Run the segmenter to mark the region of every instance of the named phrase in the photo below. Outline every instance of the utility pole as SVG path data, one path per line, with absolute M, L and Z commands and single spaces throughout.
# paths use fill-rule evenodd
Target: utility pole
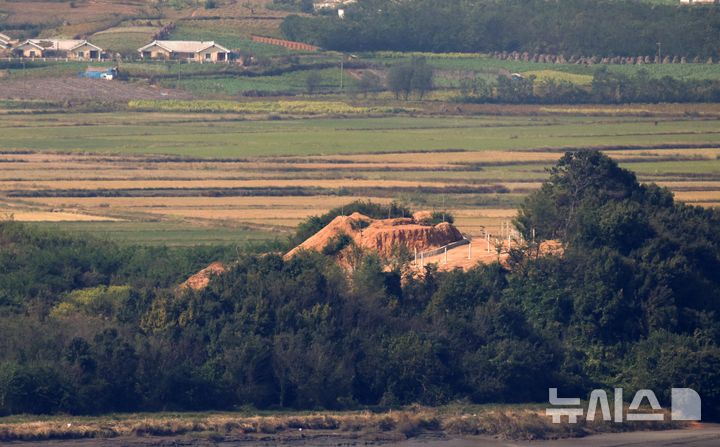
M 340 91 L 342 92 L 344 88 L 344 64 L 345 54 L 341 54 L 340 67 Z M 353 54 L 349 54 L 349 59 L 357 59 L 357 56 Z

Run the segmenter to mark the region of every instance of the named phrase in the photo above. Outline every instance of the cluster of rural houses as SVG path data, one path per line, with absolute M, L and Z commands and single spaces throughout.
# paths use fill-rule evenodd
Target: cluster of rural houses
M 110 58 L 110 53 L 97 45 L 85 40 L 51 38 L 45 39 L 29 39 L 22 41 L 16 41 L 4 34 L 0 33 L 0 52 L 5 53 L 5 55 L 31 59 L 42 58 L 62 58 L 72 60 L 100 60 Z M 143 59 L 170 60 L 182 60 L 200 62 L 226 62 L 233 59 L 233 55 L 230 50 L 213 41 L 156 40 L 138 49 L 138 56 Z
M 97 60 L 102 58 L 103 54 L 103 49 L 85 40 L 57 39 L 28 39 L 13 48 L 13 53 L 18 56 L 28 58 L 57 57 L 64 57 L 69 59 L 84 60 Z

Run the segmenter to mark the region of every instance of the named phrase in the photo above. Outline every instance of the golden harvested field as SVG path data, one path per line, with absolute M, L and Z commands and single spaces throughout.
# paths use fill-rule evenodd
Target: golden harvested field
M 681 201 L 689 203 L 693 203 L 700 202 L 705 203 L 720 200 L 720 190 L 714 190 L 712 191 L 679 191 L 675 193 L 675 198 Z
M 482 236 L 486 231 L 496 235 L 516 214 L 516 208 L 525 194 L 539 187 L 547 175 L 546 169 L 561 156 L 561 151 L 466 151 L 325 155 L 294 157 L 259 157 L 240 159 L 182 159 L 160 156 L 32 152 L 0 153 L 0 215 L 13 214 L 16 220 L 55 222 L 96 222 L 97 227 L 106 222 L 170 222 L 190 228 L 250 228 L 278 233 L 288 232 L 302 220 L 359 198 L 382 202 L 400 200 L 415 209 L 449 209 L 455 216 L 457 225 L 471 236 Z M 650 179 L 674 190 L 678 199 L 703 206 L 716 206 L 720 201 L 720 170 L 710 169 L 698 178 L 697 163 L 716 165 L 720 151 L 715 148 L 621 150 L 607 152 L 630 169 L 640 168 L 640 180 Z
M 104 216 L 97 216 L 80 213 L 60 212 L 36 211 L 23 211 L 17 212 L 10 208 L 0 208 L 0 220 L 5 219 L 11 219 L 26 222 L 117 222 L 122 220 Z
M 249 197 L 49 197 L 26 199 L 27 202 L 50 206 L 83 207 L 102 207 L 107 204 L 119 208 L 162 208 L 166 207 L 177 208 L 181 207 L 198 208 L 216 208 L 231 207 L 261 210 L 272 209 L 278 212 L 282 211 L 304 209 L 317 209 L 322 206 L 331 207 L 340 206 L 348 201 L 346 197 L 330 196 L 294 197 L 286 196 L 272 197 L 266 196 L 253 196 Z M 375 201 L 389 200 L 380 198 L 370 198 Z
M 720 181 L 661 181 L 655 182 L 663 186 L 664 186 L 676 191 L 684 189 L 690 189 L 701 190 L 705 188 L 716 190 L 720 190 Z
M 0 190 L 38 190 L 61 189 L 88 190 L 94 191 L 101 190 L 139 189 L 206 189 L 210 188 L 219 189 L 242 188 L 287 188 L 292 187 L 337 189 L 349 186 L 347 179 L 328 180 L 316 179 L 289 179 L 255 180 L 162 180 L 139 179 L 137 180 L 71 180 L 47 181 L 25 180 L 5 181 L 0 186 Z M 394 188 L 413 188 L 421 186 L 424 182 L 416 181 L 390 180 L 380 181 L 360 179 L 353 179 L 352 187 L 361 188 L 365 187 Z M 459 183 L 434 182 L 434 186 L 447 187 L 459 185 Z

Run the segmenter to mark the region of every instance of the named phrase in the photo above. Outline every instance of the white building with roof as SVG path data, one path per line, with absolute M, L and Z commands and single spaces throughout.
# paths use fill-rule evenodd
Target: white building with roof
M 228 60 L 231 51 L 213 41 L 185 41 L 163 40 L 156 40 L 138 49 L 138 51 L 143 59 L 186 59 L 201 62 L 223 62 Z
M 85 40 L 69 39 L 28 39 L 17 46 L 15 49 L 22 57 L 32 58 L 39 57 L 65 57 L 76 60 L 98 60 L 102 58 L 103 54 L 103 49 Z

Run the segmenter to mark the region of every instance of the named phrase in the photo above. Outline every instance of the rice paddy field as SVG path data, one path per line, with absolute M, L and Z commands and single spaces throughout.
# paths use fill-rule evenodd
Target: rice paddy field
M 472 236 L 498 232 L 503 222 L 510 220 L 524 197 L 548 177 L 547 170 L 566 150 L 600 148 L 647 182 L 656 182 L 671 189 L 678 200 L 702 206 L 720 206 L 720 106 L 702 105 L 692 114 L 667 106 L 647 106 L 641 115 L 635 109 L 585 108 L 574 110 L 547 108 L 523 112 L 511 107 L 502 110 L 506 115 L 479 113 L 474 116 L 401 113 L 382 117 L 299 114 L 296 107 L 271 118 L 251 111 L 212 113 L 190 112 L 46 113 L 29 116 L 19 111 L 5 111 L 0 117 L 0 218 L 12 218 L 81 234 L 87 233 L 128 243 L 185 245 L 194 244 L 240 244 L 285 238 L 302 219 L 359 198 L 383 202 L 397 200 L 415 209 L 447 209 L 454 213 L 458 227 Z

